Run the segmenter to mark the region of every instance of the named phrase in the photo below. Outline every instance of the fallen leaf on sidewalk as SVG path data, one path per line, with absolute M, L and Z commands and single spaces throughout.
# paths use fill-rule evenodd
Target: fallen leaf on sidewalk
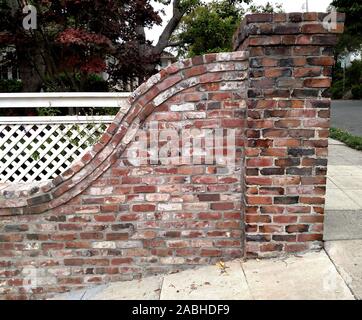
M 221 273 L 222 274 L 226 273 L 227 275 L 227 270 L 225 269 L 230 268 L 226 266 L 226 264 L 222 261 L 220 261 L 216 263 L 216 266 L 220 269 Z

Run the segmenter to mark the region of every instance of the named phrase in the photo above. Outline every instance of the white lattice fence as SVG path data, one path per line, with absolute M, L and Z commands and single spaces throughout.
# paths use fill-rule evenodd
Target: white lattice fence
M 0 117 L 0 182 L 23 182 L 44 181 L 55 177 L 64 171 L 90 147 L 95 143 L 106 129 L 108 124 L 112 122 L 114 116 L 101 116 L 85 117 L 69 116 L 67 117 Z

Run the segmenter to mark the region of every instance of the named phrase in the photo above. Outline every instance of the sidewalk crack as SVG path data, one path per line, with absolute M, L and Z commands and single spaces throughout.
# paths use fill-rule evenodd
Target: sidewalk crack
M 163 289 L 163 285 L 165 276 L 162 276 L 162 280 L 161 281 L 159 295 L 158 300 L 161 300 L 161 294 Z
M 245 271 L 243 267 L 243 262 L 240 261 L 240 265 L 245 279 L 249 292 L 252 298 L 252 300 L 256 300 L 255 297 L 252 292 L 251 288 L 249 284 L 248 279 L 246 275 Z
M 337 266 L 334 262 L 333 260 L 326 249 L 324 247 L 323 249 L 324 251 L 331 262 L 335 268 L 337 272 L 340 276 L 343 281 L 346 285 L 355 300 L 359 300 L 350 286 L 346 281 Z

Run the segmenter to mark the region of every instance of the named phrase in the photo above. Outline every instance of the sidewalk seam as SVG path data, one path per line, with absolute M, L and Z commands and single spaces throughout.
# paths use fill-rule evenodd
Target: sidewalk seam
M 161 282 L 159 295 L 158 300 L 162 301 L 161 300 L 161 296 L 163 288 L 164 280 L 165 276 L 162 276 L 162 278 Z
M 89 289 L 86 289 L 80 298 L 81 301 L 83 301 L 83 299 L 85 296 L 88 290 Z
M 252 298 L 252 300 L 256 300 L 253 294 L 250 286 L 248 280 L 247 276 L 243 267 L 243 263 L 241 261 L 239 262 L 244 276 L 248 289 Z
M 350 291 L 354 299 L 358 301 L 359 300 L 348 283 L 345 280 L 338 268 L 330 256 L 328 252 L 324 247 L 323 249 L 324 251 L 331 262 L 335 268 L 338 274 L 339 274 L 343 281 L 346 285 L 347 287 Z

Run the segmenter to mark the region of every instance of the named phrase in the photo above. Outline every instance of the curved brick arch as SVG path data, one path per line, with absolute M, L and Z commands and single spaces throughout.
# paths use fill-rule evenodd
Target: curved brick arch
M 248 66 L 246 62 L 248 54 L 242 50 L 230 53 L 210 54 L 180 61 L 171 65 L 152 77 L 132 93 L 127 106 L 122 107 L 117 114 L 113 122 L 99 140 L 80 160 L 41 189 L 39 194 L 26 199 L 27 206 L 19 206 L 18 201 L 1 201 L 0 208 L 2 215 L 39 214 L 63 205 L 83 191 L 115 162 L 131 141 L 138 128 L 155 109 L 164 102 L 179 93 L 200 84 L 232 80 L 236 81 L 246 79 Z M 228 72 L 234 72 L 241 71 L 240 75 L 232 74 L 228 76 Z

